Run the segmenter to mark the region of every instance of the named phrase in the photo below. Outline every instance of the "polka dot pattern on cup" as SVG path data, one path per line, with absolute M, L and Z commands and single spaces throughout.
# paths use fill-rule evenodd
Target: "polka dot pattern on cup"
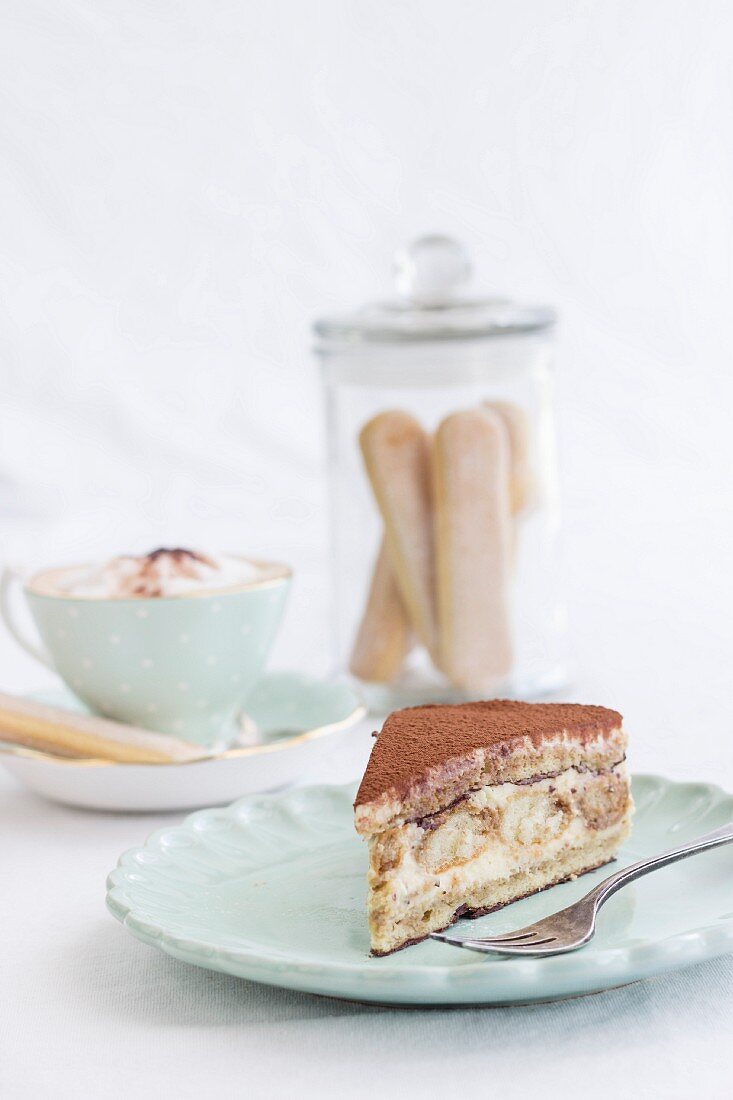
M 207 742 L 211 732 L 227 722 L 260 671 L 272 638 L 283 595 L 279 591 L 258 592 L 250 596 L 220 594 L 201 600 L 66 600 L 44 604 L 38 627 L 64 680 L 94 711 L 122 721 Z

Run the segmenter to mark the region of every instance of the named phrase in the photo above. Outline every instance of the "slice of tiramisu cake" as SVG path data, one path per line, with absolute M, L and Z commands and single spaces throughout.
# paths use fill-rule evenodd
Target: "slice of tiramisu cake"
M 555 884 L 575 877 L 612 860 L 629 832 L 632 806 L 625 762 L 626 737 L 619 713 L 602 707 L 570 704 L 534 704 L 500 700 L 459 705 L 413 707 L 391 714 L 374 745 L 355 803 L 356 829 L 369 841 L 368 914 L 373 955 L 385 955 L 445 928 L 460 916 L 477 916 Z

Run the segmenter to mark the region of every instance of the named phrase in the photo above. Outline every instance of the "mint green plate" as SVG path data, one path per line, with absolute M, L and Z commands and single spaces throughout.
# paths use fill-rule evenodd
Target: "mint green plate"
M 733 848 L 723 848 L 697 856 L 657 872 L 624 889 L 602 909 L 596 937 L 589 946 L 574 953 L 537 960 L 490 957 L 429 940 L 382 959 L 370 959 L 365 910 L 367 847 L 353 832 L 351 786 L 309 786 L 270 796 L 250 796 L 225 809 L 198 811 L 178 826 L 154 832 L 144 847 L 126 852 L 108 879 L 107 906 L 134 936 L 180 960 L 267 984 L 353 1000 L 405 1005 L 500 1004 L 549 1000 L 600 991 L 733 951 Z M 657 776 L 636 776 L 632 782 L 637 809 L 633 835 L 620 856 L 621 865 L 671 847 L 733 819 L 733 797 L 711 785 L 672 782 Z M 472 934 L 501 933 L 524 925 L 573 902 L 609 873 L 606 868 L 517 903 L 469 924 Z

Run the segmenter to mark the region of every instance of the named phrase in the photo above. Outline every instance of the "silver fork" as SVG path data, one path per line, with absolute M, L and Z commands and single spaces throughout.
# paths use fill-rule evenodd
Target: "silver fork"
M 609 876 L 578 901 L 550 916 L 519 930 L 494 937 L 459 939 L 442 932 L 432 932 L 431 938 L 456 946 L 480 952 L 525 957 L 543 957 L 572 951 L 584 946 L 592 939 L 596 929 L 596 920 L 599 910 L 610 897 L 627 884 L 646 874 L 695 854 L 733 842 L 733 823 L 729 823 L 684 845 L 632 864 Z

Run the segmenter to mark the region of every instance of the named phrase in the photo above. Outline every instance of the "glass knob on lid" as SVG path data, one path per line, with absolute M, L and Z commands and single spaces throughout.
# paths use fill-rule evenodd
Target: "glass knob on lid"
M 394 263 L 397 297 L 370 303 L 353 312 L 319 319 L 314 326 L 321 347 L 329 349 L 366 343 L 397 343 L 471 339 L 536 332 L 551 328 L 555 320 L 554 311 L 548 307 L 522 304 L 496 295 L 473 296 L 465 291 L 472 272 L 467 250 L 457 241 L 440 233 L 420 237 L 396 253 Z
M 416 240 L 396 253 L 394 263 L 397 289 L 400 294 L 414 304 L 425 307 L 439 307 L 449 304 L 458 290 L 468 282 L 471 274 L 471 266 L 467 253 L 461 244 L 450 237 L 439 235 L 427 235 Z

